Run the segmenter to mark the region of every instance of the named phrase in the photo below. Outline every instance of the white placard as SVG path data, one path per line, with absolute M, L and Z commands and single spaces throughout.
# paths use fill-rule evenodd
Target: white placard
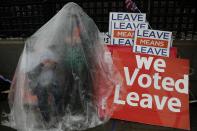
M 172 32 L 165 31 L 153 30 L 136 29 L 135 33 L 134 42 L 133 52 L 140 53 L 142 53 L 152 55 L 160 56 L 169 57 L 170 51 L 171 42 L 172 36 Z
M 144 13 L 134 13 L 118 12 L 110 12 L 109 23 L 109 35 L 111 35 L 112 27 L 112 21 L 118 21 L 133 22 L 145 22 L 146 20 L 146 14 Z
M 112 25 L 111 43 L 113 45 L 129 45 L 129 46 L 133 45 L 134 41 L 134 37 L 135 29 L 148 29 L 148 23 L 144 22 L 133 22 L 117 21 L 112 21 L 111 25 Z

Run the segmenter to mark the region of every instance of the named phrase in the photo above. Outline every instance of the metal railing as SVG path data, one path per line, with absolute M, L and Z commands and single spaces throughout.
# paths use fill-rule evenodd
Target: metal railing
M 0 0 L 0 38 L 19 37 L 26 38 L 32 34 L 51 18 L 56 13 L 67 3 L 71 1 L 68 0 Z M 147 13 L 148 20 L 153 29 L 156 29 L 172 31 L 175 39 L 188 40 L 197 40 L 197 9 L 195 5 L 195 0 L 142 0 L 135 0 L 138 7 L 141 11 Z M 92 17 L 101 31 L 106 32 L 108 31 L 109 12 L 114 11 L 128 11 L 125 7 L 125 0 L 72 0 L 80 5 L 90 17 Z

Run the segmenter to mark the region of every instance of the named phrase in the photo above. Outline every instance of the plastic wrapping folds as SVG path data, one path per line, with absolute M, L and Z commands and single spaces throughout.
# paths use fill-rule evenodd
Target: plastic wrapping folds
M 100 33 L 92 19 L 87 16 L 79 6 L 73 3 L 70 3 L 65 6 L 50 20 L 26 41 L 25 46 L 19 61 L 12 84 L 9 96 L 9 102 L 11 111 L 7 125 L 22 131 L 53 130 L 55 131 L 82 130 L 96 126 L 105 122 L 109 119 L 113 109 L 106 101 L 115 85 L 121 84 L 121 77 L 118 72 L 116 72 L 110 55 L 106 55 L 107 51 L 103 45 L 99 35 Z

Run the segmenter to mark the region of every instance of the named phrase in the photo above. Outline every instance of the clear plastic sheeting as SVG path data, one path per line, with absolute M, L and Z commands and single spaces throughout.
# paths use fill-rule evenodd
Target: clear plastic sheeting
M 112 59 L 107 49 L 104 47 L 103 42 L 99 35 L 100 33 L 92 19 L 75 3 L 68 3 L 50 20 L 26 41 L 25 46 L 19 61 L 12 84 L 9 96 L 9 102 L 11 110 L 9 117 L 9 121 L 5 124 L 21 131 L 59 131 L 80 130 L 84 130 L 88 128 L 94 127 L 107 121 L 114 110 L 113 105 L 108 103 L 107 100 L 115 86 L 121 84 L 121 77 L 115 69 Z

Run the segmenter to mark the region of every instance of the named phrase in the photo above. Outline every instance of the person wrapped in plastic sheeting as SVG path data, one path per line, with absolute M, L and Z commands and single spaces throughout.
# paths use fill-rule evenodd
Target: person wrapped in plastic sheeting
M 110 55 L 106 55 L 107 50 L 104 46 L 99 36 L 100 33 L 92 19 L 87 16 L 79 6 L 73 3 L 70 3 L 65 6 L 50 20 L 26 41 L 24 49 L 19 61 L 12 84 L 9 96 L 9 102 L 11 111 L 7 125 L 22 131 L 53 130 L 61 131 L 66 130 L 83 130 L 89 128 L 94 127 L 107 121 L 113 111 L 113 106 L 107 103 L 106 101 L 111 94 L 113 89 L 116 85 L 121 84 L 122 79 L 120 75 L 116 70 L 114 66 Z

